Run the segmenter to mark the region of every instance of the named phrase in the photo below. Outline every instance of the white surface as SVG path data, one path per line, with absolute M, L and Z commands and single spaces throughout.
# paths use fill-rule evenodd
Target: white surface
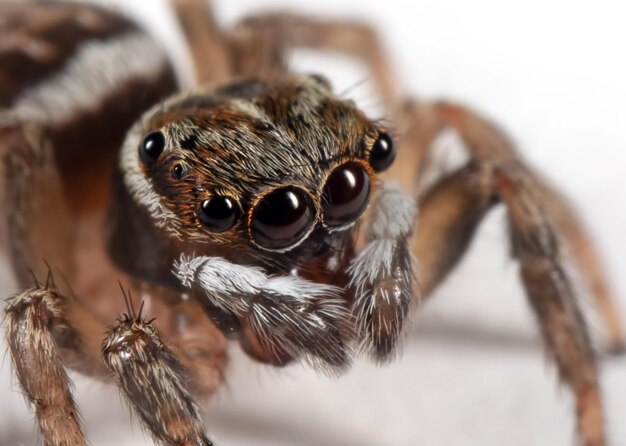
M 503 445 L 574 445 L 572 406 L 569 394 L 557 386 L 553 370 L 544 360 L 534 323 L 517 282 L 515 265 L 507 259 L 502 213 L 498 210 L 483 225 L 469 257 L 416 318 L 417 326 L 409 331 L 402 359 L 383 369 L 359 361 L 348 375 L 334 381 L 297 366 L 280 371 L 257 365 L 236 352 L 226 388 L 208 404 L 207 427 L 221 445 Z M 219 16 L 229 25 L 245 13 L 268 6 L 288 6 L 320 15 L 367 18 L 378 26 L 409 93 L 428 97 L 442 96 L 473 105 L 498 121 L 518 141 L 527 159 L 569 193 L 597 240 L 618 293 L 625 297 L 626 206 L 624 197 L 626 158 L 626 116 L 625 7 L 619 2 L 528 1 L 524 2 L 429 0 L 412 3 L 392 0 L 365 5 L 359 0 L 318 0 L 303 6 L 285 1 L 250 0 L 219 3 Z M 135 422 L 133 429 L 115 388 L 77 377 L 77 392 L 93 445 L 148 445 Z M 32 416 L 27 413 L 16 387 L 10 383 L 8 361 L 4 362 L 0 377 L 0 445 L 34 444 Z M 626 445 L 626 358 L 604 360 L 602 376 L 612 445 Z M 332 57 L 309 60 L 301 55 L 295 58 L 306 70 L 330 73 L 339 91 L 362 80 L 362 67 Z M 156 24 L 157 35 L 169 36 L 170 19 L 161 1 L 134 3 L 128 8 L 140 11 L 142 19 Z M 369 106 L 376 102 L 367 83 L 351 92 Z M 178 40 L 166 37 L 169 47 L 176 51 Z M 1 282 L 6 293 L 13 289 L 8 278 Z M 593 317 L 595 334 L 602 328 Z

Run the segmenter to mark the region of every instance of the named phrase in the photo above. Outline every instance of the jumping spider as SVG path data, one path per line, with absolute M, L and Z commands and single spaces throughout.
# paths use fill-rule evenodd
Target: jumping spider
M 45 445 L 87 444 L 65 367 L 99 378 L 114 378 L 148 432 L 160 444 L 209 445 L 195 399 L 209 396 L 221 382 L 226 360 L 226 338 L 237 340 L 250 356 L 277 366 L 301 359 L 330 374 L 348 369 L 353 353 L 363 353 L 382 363 L 393 357 L 401 328 L 413 303 L 427 298 L 460 260 L 482 218 L 497 202 L 506 206 L 513 257 L 519 262 L 521 279 L 561 378 L 574 392 L 579 435 L 584 446 L 606 445 L 594 352 L 568 276 L 561 265 L 560 243 L 572 244 L 579 273 L 590 284 L 615 348 L 621 345 L 622 333 L 605 280 L 596 265 L 597 255 L 576 217 L 563 200 L 521 161 L 507 138 L 493 125 L 461 105 L 400 100 L 389 67 L 373 30 L 359 23 L 321 21 L 285 13 L 253 16 L 229 30 L 219 30 L 203 0 L 172 1 L 195 60 L 199 86 L 182 94 L 163 50 L 130 20 L 102 8 L 74 3 L 3 3 L 0 7 L 0 143 L 6 243 L 18 282 L 24 291 L 10 299 L 5 311 L 7 338 L 14 369 L 28 403 L 33 405 Z M 401 138 L 332 91 L 329 81 L 319 75 L 291 75 L 282 56 L 294 47 L 311 47 L 360 57 L 368 64 Z M 417 195 L 381 178 L 385 170 L 414 192 L 429 168 L 427 148 L 442 129 L 450 127 L 459 132 L 472 160 Z M 118 279 L 133 291 L 119 299 Z

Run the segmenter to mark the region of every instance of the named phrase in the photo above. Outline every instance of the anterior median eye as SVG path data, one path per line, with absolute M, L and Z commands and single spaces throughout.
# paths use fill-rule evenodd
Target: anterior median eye
M 341 226 L 357 219 L 364 211 L 368 204 L 370 189 L 370 180 L 368 175 L 364 168 L 359 164 L 355 162 L 348 162 L 336 168 L 329 177 L 324 188 L 322 200 L 322 204 L 324 215 L 324 222 L 326 226 L 335 227 Z
M 391 165 L 395 158 L 396 154 L 395 146 L 391 137 L 386 133 L 382 131 L 374 143 L 370 153 L 370 164 L 376 172 L 381 172 L 387 169 Z
M 153 164 L 158 158 L 164 150 L 166 141 L 164 136 L 160 131 L 156 131 L 145 136 L 139 147 L 139 156 L 142 162 L 147 165 Z
M 271 250 L 278 250 L 287 248 L 297 242 L 305 236 L 314 220 L 314 211 L 309 197 L 305 192 L 297 188 L 287 187 L 272 191 L 262 198 L 256 206 L 253 212 L 250 227 L 251 234 L 255 243 L 264 248 Z
M 198 214 L 198 218 L 207 228 L 213 232 L 222 232 L 231 228 L 235 223 L 239 214 L 239 209 L 236 203 L 231 198 L 218 196 L 212 197 L 202 202 Z

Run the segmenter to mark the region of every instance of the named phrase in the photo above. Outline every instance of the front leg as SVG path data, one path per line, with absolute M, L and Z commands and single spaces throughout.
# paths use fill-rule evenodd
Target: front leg
M 99 334 L 106 329 L 87 308 L 71 295 L 67 295 L 57 289 L 50 272 L 44 286 L 37 282 L 35 287 L 26 290 L 7 300 L 7 305 L 4 311 L 5 333 L 10 357 L 21 391 L 29 405 L 34 409 L 40 432 L 42 443 L 46 446 L 69 445 L 87 445 L 78 409 L 72 394 L 72 384 L 67 372 L 68 366 L 88 375 L 106 377 L 106 370 L 100 364 L 100 343 Z
M 127 401 L 142 422 L 146 430 L 159 444 L 187 446 L 212 446 L 213 444 L 205 434 L 199 408 L 191 395 L 188 376 L 180 362 L 163 341 L 160 335 L 150 322 L 142 319 L 140 310 L 138 315 L 125 315 L 114 327 L 110 328 L 103 343 L 103 355 L 105 363 L 114 374 Z
M 417 213 L 415 200 L 395 186 L 384 185 L 380 188 L 366 236 L 366 244 L 353 260 L 348 270 L 350 285 L 354 293 L 353 312 L 362 349 L 374 359 L 383 362 L 391 358 L 411 302 L 416 294 L 415 271 L 414 261 L 408 245 L 408 240 L 412 233 Z
M 174 266 L 175 273 L 184 286 L 191 289 L 205 308 L 211 306 L 241 321 L 242 330 L 250 331 L 253 338 L 259 342 L 262 348 L 271 353 L 274 358 L 303 358 L 317 368 L 331 372 L 340 370 L 350 365 L 346 336 L 349 331 L 349 313 L 341 296 L 342 289 L 309 281 L 296 276 L 269 276 L 260 268 L 235 264 L 218 257 L 188 257 L 183 254 Z
M 43 441 L 46 446 L 63 445 L 83 445 L 87 444 L 77 407 L 71 392 L 71 382 L 63 363 L 61 352 L 53 334 L 53 330 L 62 333 L 61 337 L 68 340 L 75 337 L 68 325 L 63 314 L 63 298 L 53 289 L 36 287 L 20 294 L 9 300 L 5 313 L 7 324 L 6 332 L 9 349 L 15 372 L 28 404 L 34 408 Z

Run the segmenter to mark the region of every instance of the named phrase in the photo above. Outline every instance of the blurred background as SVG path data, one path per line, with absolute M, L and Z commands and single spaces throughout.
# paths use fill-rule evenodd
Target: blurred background
M 575 443 L 572 399 L 557 383 L 553 367 L 545 360 L 537 330 L 518 282 L 516 265 L 508 258 L 503 209 L 499 208 L 487 218 L 463 263 L 414 318 L 407 332 L 401 358 L 383 369 L 359 360 L 348 374 L 337 379 L 324 378 L 298 365 L 280 371 L 260 365 L 244 357 L 235 346 L 227 384 L 207 405 L 206 427 L 220 445 L 481 445 L 571 445 Z M 318 0 L 311 2 L 268 0 L 213 1 L 221 24 L 228 27 L 247 14 L 270 9 L 287 9 L 321 16 L 364 19 L 378 29 L 398 74 L 398 82 L 412 95 L 427 98 L 441 97 L 473 106 L 503 126 L 516 141 L 527 160 L 568 194 L 595 237 L 620 300 L 622 318 L 626 320 L 626 131 L 626 26 L 626 7 L 623 2 L 544 1 L 504 2 L 493 0 L 436 0 L 364 2 L 360 0 Z M 125 446 L 151 444 L 129 417 L 115 387 L 74 375 L 77 395 L 92 444 Z M 379 101 L 362 65 L 336 56 L 299 52 L 291 56 L 295 69 L 325 73 L 340 92 L 350 88 L 349 95 L 375 115 Z M 0 446 L 36 444 L 32 415 L 27 412 L 5 357 L 0 372 Z M 626 357 L 603 357 L 601 365 L 609 435 L 613 445 L 626 445 Z M 189 61 L 165 1 L 132 2 L 106 1 L 124 8 L 146 25 L 180 63 L 182 77 L 189 79 Z M 601 352 L 602 327 L 586 295 L 581 300 Z M 2 256 L 0 284 L 4 296 L 16 289 Z M 443 137 L 437 145 L 444 155 L 458 150 L 455 137 Z

